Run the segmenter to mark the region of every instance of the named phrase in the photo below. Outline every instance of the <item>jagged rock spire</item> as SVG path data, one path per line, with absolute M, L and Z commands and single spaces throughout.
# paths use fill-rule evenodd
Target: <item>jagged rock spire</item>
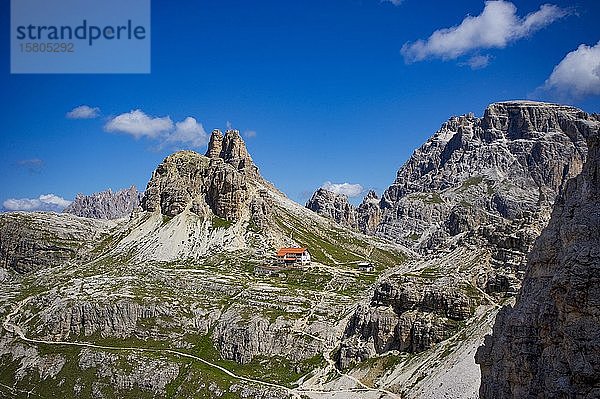
M 214 129 L 211 135 L 206 155 L 210 160 L 192 151 L 180 151 L 169 156 L 159 165 L 147 187 L 145 196 L 142 202 L 142 209 L 152 212 L 159 209 L 163 215 L 176 216 L 187 208 L 198 214 L 206 214 L 206 204 L 216 216 L 228 220 L 238 220 L 248 196 L 248 180 L 263 180 L 254 164 L 238 131 L 230 129 L 223 135 L 219 129 Z
M 357 209 L 357 221 L 359 229 L 364 233 L 369 234 L 374 234 L 378 225 L 381 220 L 381 209 L 379 203 L 380 202 L 379 198 L 374 190 L 369 190 L 369 191 Z
M 132 185 L 129 189 L 125 189 L 114 192 L 109 188 L 105 191 L 90 195 L 78 194 L 73 202 L 62 211 L 83 217 L 102 219 L 115 219 L 127 216 L 140 204 L 142 194 L 138 192 L 137 188 Z
M 316 213 L 334 220 L 341 225 L 353 228 L 357 228 L 356 217 L 356 211 L 353 205 L 348 202 L 348 197 L 342 194 L 338 194 L 323 188 L 319 188 L 312 196 L 306 204 L 305 206 Z
M 224 136 L 219 129 L 214 129 L 211 135 L 207 151 L 206 156 L 210 158 L 220 158 L 238 169 L 242 169 L 253 164 L 252 160 L 247 150 L 244 142 L 240 135 L 239 131 L 234 129 L 228 129 Z
M 220 157 L 222 147 L 223 137 L 222 132 L 218 129 L 214 129 L 211 134 L 210 140 L 209 142 L 207 151 L 205 155 L 210 158 L 216 158 Z
M 241 137 L 238 130 L 230 129 L 226 131 L 225 136 L 222 141 L 222 147 L 220 157 L 226 161 L 239 169 L 241 169 L 248 165 L 252 164 L 252 160 L 246 148 L 245 143 Z

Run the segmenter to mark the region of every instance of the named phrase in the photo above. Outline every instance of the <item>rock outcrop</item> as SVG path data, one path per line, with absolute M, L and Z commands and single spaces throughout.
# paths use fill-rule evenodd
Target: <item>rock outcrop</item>
M 135 186 L 132 186 L 128 189 L 124 189 L 113 193 L 111 189 L 90 195 L 78 194 L 73 202 L 62 211 L 82 217 L 102 219 L 116 219 L 128 216 L 139 206 L 143 194 L 139 192 Z
M 84 219 L 73 216 L 49 213 L 34 213 L 12 212 L 0 215 L 0 269 L 8 269 L 21 274 L 28 273 L 39 269 L 52 267 L 71 262 L 88 259 L 90 253 L 109 232 L 113 222 L 90 219 Z
M 306 204 L 306 208 L 310 209 L 318 214 L 329 218 L 346 227 L 355 228 L 357 227 L 357 213 L 355 208 L 348 201 L 348 197 L 343 194 L 337 194 L 323 188 L 319 188 L 312 196 Z
M 481 398 L 510 398 L 533 397 L 564 398 L 600 398 L 600 166 L 600 124 L 589 122 L 577 124 L 578 131 L 588 139 L 588 158 L 580 175 L 570 180 L 557 200 L 549 223 L 535 243 L 528 260 L 528 266 L 521 290 L 514 306 L 504 308 L 497 317 L 492 336 L 486 337 L 484 346 L 479 349 L 476 358 L 481 367 L 482 377 L 480 392 Z M 538 178 L 550 187 L 560 187 L 560 181 L 549 176 Z
M 205 156 L 211 158 L 218 158 L 221 156 L 223 137 L 223 135 L 219 129 L 214 129 L 211 134 L 209 141 L 208 148 Z
M 282 318 L 273 322 L 259 315 L 254 315 L 248 320 L 242 320 L 240 309 L 233 308 L 224 313 L 214 328 L 213 340 L 223 358 L 230 359 L 242 364 L 246 364 L 252 361 L 257 356 L 282 356 L 294 362 L 298 362 L 316 355 L 323 349 L 323 344 L 319 341 L 298 340 L 298 336 L 290 331 L 290 323 Z
M 471 316 L 475 308 L 480 302 L 477 297 L 470 297 L 466 293 L 474 289 L 467 284 L 450 277 L 434 279 L 429 276 L 413 275 L 409 276 L 394 276 L 378 284 L 369 304 L 359 305 L 347 325 L 337 356 L 337 365 L 343 369 L 358 361 L 363 361 L 375 355 L 394 350 L 412 353 L 422 352 L 455 333 L 460 322 Z
M 357 209 L 357 224 L 360 231 L 366 234 L 374 234 L 381 220 L 381 210 L 379 204 L 380 200 L 374 190 L 369 190 L 369 191 Z
M 190 151 L 181 151 L 169 156 L 158 166 L 149 182 L 142 200 L 142 209 L 150 212 L 159 211 L 166 216 L 173 217 L 188 209 L 201 216 L 206 215 L 208 207 L 217 217 L 232 221 L 240 218 L 248 197 L 248 179 L 259 179 L 257 168 L 253 163 L 237 130 L 228 130 L 224 137 L 218 129 L 212 133 L 206 156 Z
M 587 153 L 585 140 L 582 134 L 586 122 L 595 118 L 576 108 L 552 104 L 523 101 L 493 103 L 486 109 L 482 118 L 476 118 L 472 114 L 452 118 L 421 147 L 410 158 L 399 170 L 395 181 L 384 193 L 380 204 L 382 215 L 376 234 L 410 245 L 411 241 L 406 237 L 414 234 L 421 238 L 411 245 L 421 249 L 435 249 L 443 246 L 446 238 L 484 224 L 496 216 L 511 220 L 525 217 L 545 206 L 550 207 L 557 193 L 567 180 L 580 172 Z
M 381 219 L 381 210 L 379 204 L 380 200 L 374 190 L 370 190 L 360 205 L 356 207 L 349 202 L 347 196 L 343 194 L 337 194 L 323 188 L 319 188 L 313 194 L 305 206 L 320 215 L 331 219 L 343 226 L 358 230 L 365 234 L 374 234 Z

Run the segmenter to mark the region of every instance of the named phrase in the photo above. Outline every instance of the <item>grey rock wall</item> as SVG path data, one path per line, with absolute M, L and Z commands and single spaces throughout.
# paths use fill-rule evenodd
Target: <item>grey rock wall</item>
M 590 122 L 581 127 L 581 132 L 588 137 L 588 159 L 580 175 L 570 180 L 556 202 L 549 224 L 537 240 L 528 260 L 528 267 L 515 307 L 505 307 L 498 316 L 491 336 L 487 336 L 484 344 L 477 352 L 476 361 L 481 365 L 482 379 L 480 394 L 482 398 L 511 398 L 534 397 L 559 398 L 600 398 L 600 140 L 598 132 L 600 124 Z

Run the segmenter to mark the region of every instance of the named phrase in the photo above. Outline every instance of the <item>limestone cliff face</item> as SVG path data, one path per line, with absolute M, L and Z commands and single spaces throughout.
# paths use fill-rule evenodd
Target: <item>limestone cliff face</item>
M 424 145 L 420 147 L 400 169 L 394 182 L 383 194 L 381 201 L 371 191 L 355 211 L 356 226 L 363 232 L 371 233 L 403 244 L 424 253 L 446 247 L 451 239 L 460 234 L 471 233 L 487 225 L 531 218 L 546 220 L 554 199 L 567 180 L 580 172 L 587 153 L 587 148 L 583 133 L 587 122 L 597 120 L 597 116 L 588 114 L 574 107 L 528 101 L 510 101 L 490 104 L 480 119 L 471 114 L 450 118 Z M 340 215 L 354 213 L 341 201 L 327 201 L 325 197 L 320 201 L 326 203 L 316 211 L 348 225 Z
M 115 219 L 125 217 L 129 215 L 139 206 L 142 195 L 134 185 L 128 189 L 124 189 L 113 193 L 110 189 L 105 191 L 89 195 L 78 194 L 75 199 L 63 212 L 73 214 L 77 216 L 84 217 L 102 219 Z
M 21 274 L 56 266 L 82 259 L 88 259 L 92 250 L 109 232 L 113 222 L 100 220 L 78 218 L 72 215 L 64 215 L 52 213 L 34 213 L 13 212 L 0 215 L 0 269 L 8 269 Z
M 341 225 L 353 228 L 357 228 L 357 213 L 355 208 L 348 202 L 348 198 L 346 195 L 334 193 L 323 188 L 319 188 L 312 196 L 306 204 L 306 207 L 316 213 L 334 220 Z
M 320 187 L 312 196 L 306 204 L 307 208 L 321 215 L 329 218 L 346 227 L 357 229 L 363 233 L 371 235 L 375 233 L 377 227 L 381 219 L 381 211 L 377 194 L 371 189 L 365 197 L 361 204 L 357 207 L 348 202 L 348 197 L 342 194 L 337 194 Z
M 572 107 L 530 102 L 507 102 L 489 105 L 481 119 L 471 115 L 450 118 L 435 135 L 419 148 L 399 171 L 394 184 L 387 189 L 378 203 L 371 193 L 361 205 L 359 221 L 362 230 L 399 242 L 420 252 L 424 257 L 415 266 L 421 273 L 397 273 L 378 283 L 371 301 L 360 304 L 348 324 L 338 354 L 338 365 L 342 367 L 391 350 L 420 352 L 445 339 L 455 331 L 456 322 L 467 320 L 474 307 L 489 300 L 499 300 L 517 293 L 525 271 L 526 255 L 549 218 L 552 203 L 569 178 L 579 173 L 587 155 L 586 137 L 590 135 L 590 127 L 599 118 Z M 452 304 L 449 309 L 459 309 L 455 316 L 445 313 L 447 303 Z M 381 301 L 383 291 L 391 294 L 388 301 Z
M 219 158 L 221 154 L 223 138 L 222 132 L 218 129 L 214 129 L 211 134 L 209 142 L 207 151 L 205 156 L 211 158 Z
M 158 211 L 167 216 L 175 216 L 188 209 L 200 215 L 206 213 L 207 206 L 218 217 L 228 220 L 238 220 L 248 199 L 248 179 L 258 179 L 257 168 L 253 163 L 238 132 L 234 130 L 227 131 L 224 138 L 219 130 L 214 130 L 211 136 L 206 156 L 190 151 L 181 151 L 167 157 L 157 168 L 148 184 L 142 203 L 142 208 L 146 211 Z
M 470 298 L 464 291 L 464 283 L 447 276 L 438 280 L 430 279 L 425 284 L 420 276 L 393 276 L 378 284 L 369 304 L 360 304 L 348 322 L 337 356 L 337 363 L 340 368 L 345 368 L 357 361 L 361 361 L 392 350 L 414 353 L 423 352 L 456 332 L 459 321 L 465 320 L 472 315 L 473 310 L 478 303 L 477 298 Z
M 381 210 L 379 206 L 380 201 L 374 190 L 370 190 L 364 198 L 362 202 L 357 209 L 357 223 L 360 231 L 366 234 L 374 234 L 381 220 Z
M 228 130 L 222 142 L 221 147 L 220 158 L 224 159 L 226 163 L 230 164 L 238 169 L 243 169 L 247 168 L 252 169 L 256 169 L 250 156 L 246 148 L 245 144 L 237 130 Z M 209 146 L 207 153 L 211 153 L 211 149 Z
M 376 234 L 411 245 L 408 235 L 419 235 L 420 239 L 416 242 L 418 248 L 436 248 L 443 244 L 443 238 L 476 228 L 496 216 L 511 220 L 525 217 L 552 203 L 558 191 L 567 180 L 580 172 L 587 152 L 582 130 L 593 117 L 576 108 L 554 104 L 521 101 L 490 104 L 481 119 L 471 115 L 450 118 L 436 134 L 417 150 L 398 172 L 396 180 L 384 193 L 381 201 L 382 219 L 377 228 Z M 451 220 L 460 217 L 462 213 L 464 221 L 462 226 Z M 430 228 L 433 223 L 439 227 L 435 232 Z
M 511 398 L 534 397 L 561 398 L 600 398 L 600 158 L 599 123 L 579 124 L 579 131 L 588 137 L 588 159 L 580 175 L 568 182 L 563 192 L 556 201 L 550 222 L 536 242 L 529 258 L 527 272 L 515 306 L 504 308 L 498 316 L 491 336 L 486 337 L 485 344 L 479 349 L 476 358 L 481 367 L 482 379 L 480 394 L 482 398 Z M 559 185 L 557 180 L 547 177 L 545 181 L 554 186 Z

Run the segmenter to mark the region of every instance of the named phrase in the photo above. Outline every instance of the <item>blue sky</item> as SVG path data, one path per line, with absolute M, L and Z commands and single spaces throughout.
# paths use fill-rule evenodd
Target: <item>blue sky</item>
M 246 143 L 262 174 L 294 200 L 304 203 L 310 193 L 326 182 L 358 184 L 364 189 L 374 188 L 379 194 L 393 182 L 397 169 L 449 116 L 473 112 L 480 116 L 488 103 L 523 98 L 570 103 L 590 112 L 600 112 L 600 32 L 598 28 L 600 5 L 597 1 L 549 1 L 553 6 L 542 7 L 543 1 L 516 1 L 510 2 L 404 0 L 398 4 L 376 0 L 303 1 L 225 1 L 152 2 L 152 74 L 145 75 L 11 75 L 9 57 L 9 1 L 0 3 L 0 51 L 6 55 L 0 65 L 0 112 L 2 118 L 0 204 L 12 199 L 30 199 L 29 209 L 45 203 L 62 203 L 47 194 L 70 200 L 79 192 L 88 193 L 137 185 L 142 191 L 155 168 L 165 156 L 177 149 L 206 150 L 203 133 L 230 125 L 247 135 Z M 150 123 L 148 132 L 123 127 L 136 114 L 139 124 Z M 68 112 L 84 104 L 93 110 L 79 109 L 79 116 L 96 116 L 86 119 L 65 117 Z M 354 186 L 345 186 L 349 193 L 358 194 Z

